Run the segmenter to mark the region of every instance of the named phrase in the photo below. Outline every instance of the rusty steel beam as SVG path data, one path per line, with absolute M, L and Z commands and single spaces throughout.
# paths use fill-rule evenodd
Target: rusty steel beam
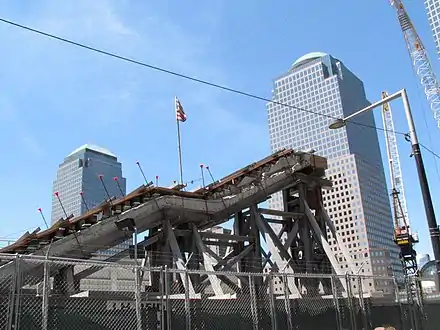
M 144 185 L 136 189 L 122 198 L 105 201 L 83 215 L 65 219 L 61 219 L 46 230 L 40 231 L 36 231 L 23 237 L 14 243 L 1 249 L 0 253 L 31 253 L 50 242 L 54 242 L 81 231 L 87 231 L 99 222 L 122 213 L 128 210 L 136 208 L 150 200 L 154 201 L 161 197 L 182 197 L 182 199 L 218 201 L 222 200 L 211 193 L 221 192 L 224 189 L 228 189 L 246 176 L 260 176 L 259 180 L 265 180 L 261 174 L 274 164 L 283 159 L 288 164 L 290 159 L 289 169 L 296 163 L 306 164 L 299 170 L 290 170 L 300 175 L 304 172 L 304 177 L 315 170 L 322 171 L 326 169 L 327 163 L 325 158 L 313 155 L 309 155 L 307 159 L 297 159 L 292 149 L 288 149 L 279 151 L 259 161 L 245 167 L 227 176 L 221 180 L 206 187 L 192 192 L 182 191 L 179 186 L 170 188 L 147 186 Z M 249 187 L 235 187 L 240 191 L 244 191 Z M 227 210 L 218 216 L 228 216 Z M 246 203 L 246 193 L 243 194 L 244 203 Z M 33 244 L 38 241 L 42 244 Z M 319 179 L 319 175 L 314 175 Z M 214 225 L 214 222 L 208 225 Z

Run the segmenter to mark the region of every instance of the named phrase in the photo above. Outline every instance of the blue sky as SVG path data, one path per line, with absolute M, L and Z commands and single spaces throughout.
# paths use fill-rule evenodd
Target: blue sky
M 182 125 L 185 180 L 199 178 L 199 163 L 209 164 L 216 178 L 267 155 L 270 151 L 266 118 L 265 103 L 211 88 L 71 46 L 4 24 L 0 24 L 2 45 L 0 72 L 0 145 L 4 156 L 0 166 L 2 185 L 0 196 L 3 205 L 0 233 L 1 238 L 17 237 L 25 230 L 44 225 L 37 211 L 41 206 L 49 219 L 52 183 L 58 165 L 69 152 L 85 143 L 95 143 L 106 147 L 119 156 L 130 190 L 143 183 L 135 162 L 139 159 L 148 177 L 160 176 L 160 183 L 167 185 L 178 177 L 176 138 L 173 98 L 176 94 L 181 99 L 189 120 Z M 271 97 L 272 79 L 286 72 L 295 59 L 311 51 L 323 51 L 335 56 L 364 81 L 368 97 L 372 101 L 379 100 L 382 89 L 393 92 L 405 87 L 408 91 L 421 142 L 440 153 L 438 145 L 429 141 L 438 141 L 439 131 L 412 70 L 407 51 L 394 11 L 387 1 L 327 1 L 313 2 L 304 0 L 268 2 L 247 0 L 235 1 L 192 1 L 190 7 L 186 2 L 174 0 L 148 1 L 17 1 L 0 2 L 1 17 L 96 47 L 166 68 L 266 97 Z M 414 229 L 419 231 L 422 241 L 419 245 L 419 252 L 431 252 L 430 243 L 413 159 L 409 158 L 410 146 L 401 139 L 400 149 L 409 209 Z M 407 8 L 429 51 L 435 68 L 440 68 L 422 2 L 407 0 Z M 440 182 L 433 157 L 424 152 L 436 210 L 439 211 Z M 396 100 L 393 105 L 396 130 L 407 131 L 400 103 Z M 381 126 L 380 111 L 376 110 L 376 125 Z

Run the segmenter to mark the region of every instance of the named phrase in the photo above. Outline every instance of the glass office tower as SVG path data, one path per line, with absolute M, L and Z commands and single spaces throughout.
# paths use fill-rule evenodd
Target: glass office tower
M 122 165 L 118 161 L 116 156 L 106 149 L 93 145 L 86 144 L 70 153 L 59 166 L 56 179 L 53 184 L 53 193 L 58 192 L 61 201 L 68 216 L 72 214 L 77 216 L 96 206 L 108 198 L 107 194 L 99 178 L 100 174 L 111 197 L 120 197 L 126 193 L 126 180 L 122 176 Z M 52 196 L 52 224 L 61 218 L 65 218 L 64 212 L 56 196 Z M 120 185 L 120 189 L 114 179 L 116 176 Z M 82 191 L 85 202 L 84 204 L 80 194 Z
M 268 120 L 271 146 L 273 152 L 282 148 L 292 148 L 305 151 L 314 149 L 317 155 L 327 157 L 329 168 L 325 174 L 333 181 L 334 188 L 323 193 L 324 205 L 350 253 L 360 274 L 367 275 L 390 275 L 394 272 L 401 272 L 401 265 L 398 256 L 399 251 L 393 241 L 393 223 L 378 139 L 376 131 L 369 127 L 375 125 L 372 111 L 358 117 L 354 120 L 364 126 L 351 124 L 338 130 L 330 130 L 327 126 L 336 118 L 342 118 L 370 104 L 366 97 L 362 81 L 346 68 L 342 62 L 325 53 L 310 53 L 298 59 L 288 72 L 274 81 L 273 100 L 282 103 L 301 108 L 309 111 L 303 111 L 273 103 L 267 103 Z M 329 235 L 329 242 L 342 269 L 349 268 L 342 256 L 338 254 L 334 241 Z M 389 283 L 369 282 L 371 291 L 389 291 Z M 276 209 L 282 209 L 282 198 L 279 192 L 269 201 L 269 206 Z
M 64 211 L 69 215 L 79 216 L 106 200 L 109 196 L 118 198 L 126 194 L 126 180 L 122 175 L 122 166 L 115 155 L 106 149 L 95 145 L 86 144 L 71 152 L 59 166 L 53 186 L 53 192 L 58 192 L 63 208 L 53 193 L 52 199 L 52 223 L 66 217 Z M 126 278 L 127 274 L 117 269 L 99 271 L 81 281 L 81 290 L 114 290 L 132 288 L 134 284 L 132 280 Z M 94 259 L 103 260 L 122 251 L 127 250 L 132 242 L 132 238 L 120 244 L 96 251 Z M 83 267 L 77 266 L 75 271 L 81 271 Z M 105 189 L 99 178 L 100 174 L 105 185 Z M 119 187 L 114 179 L 118 177 Z M 81 196 L 83 192 L 84 202 Z
M 425 0 L 425 6 L 427 13 L 429 22 L 432 32 L 436 46 L 436 48 L 438 56 L 440 56 L 440 1 L 436 0 Z

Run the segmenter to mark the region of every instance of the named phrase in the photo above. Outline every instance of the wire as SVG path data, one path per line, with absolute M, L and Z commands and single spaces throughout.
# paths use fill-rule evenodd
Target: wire
M 309 113 L 336 120 L 339 118 L 326 114 L 276 101 L 250 93 L 242 91 L 202 79 L 195 78 L 181 73 L 163 68 L 114 53 L 106 51 L 58 36 L 20 24 L 1 18 L 0 19 L 1 22 L 17 27 L 66 43 L 85 49 L 121 60 L 142 66 L 157 71 L 195 82 L 219 89 L 265 102 L 283 106 L 303 112 Z M 363 124 L 350 120 L 346 121 L 356 125 L 376 129 L 374 130 L 389 131 L 388 130 L 371 125 Z M 399 132 L 394 132 L 395 134 L 404 135 L 406 133 Z
M 427 147 L 421 143 L 419 141 L 419 145 L 424 149 L 430 153 L 435 157 L 438 159 L 440 159 L 440 155 L 436 153 L 431 149 Z

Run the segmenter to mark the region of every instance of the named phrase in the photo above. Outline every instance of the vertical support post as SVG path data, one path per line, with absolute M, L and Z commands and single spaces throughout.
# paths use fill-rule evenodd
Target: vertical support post
M 49 307 L 48 309 L 49 304 L 48 303 L 50 286 L 49 288 L 50 282 L 50 267 L 48 258 L 47 257 L 44 261 L 43 282 L 42 313 L 42 328 L 43 330 L 47 330 L 48 328 L 48 315 Z
M 360 310 L 361 314 L 362 322 L 363 329 L 368 329 L 368 320 L 366 312 L 365 303 L 363 297 L 362 277 L 361 275 L 358 275 L 357 279 L 358 285 L 358 294 Z
M 167 330 L 172 330 L 171 317 L 172 312 L 171 311 L 171 306 L 169 296 L 170 292 L 169 281 L 169 275 L 168 268 L 169 267 L 165 266 L 164 278 L 165 282 L 165 290 L 166 308 Z
M 186 269 L 185 271 L 185 304 L 186 324 L 186 328 L 187 330 L 191 330 L 191 313 L 190 304 L 189 285 L 189 275 Z
M 141 304 L 141 289 L 139 271 L 138 261 L 137 248 L 138 250 L 137 242 L 137 238 L 138 234 L 136 226 L 134 229 L 134 254 L 135 266 L 134 270 L 135 282 L 135 302 L 136 314 L 137 328 L 138 330 L 142 330 L 142 325 Z
M 300 220 L 300 238 L 303 244 L 303 262 L 302 266 L 304 272 L 309 274 L 313 272 L 314 259 L 313 246 L 313 239 L 311 235 L 311 226 L 306 216 L 302 216 Z M 299 206 L 299 213 L 305 214 L 306 210 L 307 192 L 307 185 L 302 182 L 298 184 Z M 316 279 L 307 277 L 303 277 L 300 281 L 302 282 L 307 289 L 308 294 L 317 294 L 319 284 L 318 284 Z
M 261 255 L 261 251 L 260 232 L 256 223 L 256 217 L 260 218 L 260 215 L 257 210 L 257 205 L 253 205 L 250 207 L 249 224 L 249 234 L 252 238 L 254 243 L 254 247 L 252 252 L 248 255 L 251 261 L 250 271 L 256 273 L 262 273 L 263 271 L 262 267 L 263 263 Z M 262 283 L 262 279 L 260 276 L 258 279 L 254 279 L 256 286 L 257 291 Z M 259 294 L 258 290 L 256 294 Z
M 237 235 L 244 236 L 248 235 L 248 230 L 245 218 L 244 219 L 243 213 L 244 212 L 240 211 L 236 213 L 235 212 L 234 229 L 234 234 Z M 245 272 L 247 271 L 246 266 L 246 258 L 239 260 L 237 264 L 237 271 L 240 272 Z M 240 241 L 236 243 L 235 249 L 237 252 L 237 254 L 241 253 L 244 249 L 244 242 Z M 244 283 L 243 284 L 241 280 L 239 280 L 239 284 L 241 288 L 242 287 Z
M 255 293 L 255 283 L 254 279 L 252 275 L 248 275 L 249 283 L 250 302 L 251 306 L 251 312 L 253 324 L 253 329 L 255 330 L 259 330 L 258 310 L 257 301 Z
M 407 94 L 405 89 L 403 89 L 401 94 L 406 117 L 408 123 L 410 140 L 411 141 L 412 151 L 416 164 L 425 211 L 428 226 L 435 260 L 436 272 L 435 282 L 437 291 L 439 290 L 440 280 L 440 234 L 437 222 L 431 194 L 422 157 L 420 147 L 410 106 Z
M 346 283 L 346 290 L 347 296 L 348 306 L 350 313 L 351 329 L 353 330 L 357 330 L 357 325 L 355 311 L 353 304 L 353 299 L 351 280 L 350 274 L 347 273 L 345 277 Z
M 136 264 L 134 273 L 135 279 L 135 303 L 136 313 L 137 329 L 140 330 L 142 329 L 142 325 L 141 304 L 141 290 L 139 274 L 139 268 Z
M 160 301 L 161 305 L 160 310 L 161 315 L 160 316 L 160 322 L 161 324 L 160 329 L 162 330 L 166 330 L 165 319 L 165 315 L 164 296 L 164 276 L 163 271 L 161 268 L 159 275 L 159 289 Z
M 278 329 L 277 320 L 277 312 L 275 302 L 274 288 L 273 283 L 274 277 L 272 273 L 268 273 L 269 287 L 269 292 L 270 304 L 271 320 L 272 330 L 276 330 Z
M 15 310 L 14 321 L 12 329 L 20 329 L 19 320 L 20 311 L 21 289 L 21 283 L 22 277 L 20 264 L 21 262 L 21 256 L 17 254 L 16 275 L 17 273 L 16 289 Z
M 15 309 L 15 302 L 18 298 L 18 280 L 20 276 L 19 261 L 19 255 L 17 254 L 15 258 L 15 266 L 14 273 L 11 279 L 12 283 L 9 307 L 8 324 L 7 330 L 11 330 L 15 328 L 14 322 L 13 320 L 18 312 L 19 311 Z
M 284 274 L 283 277 L 283 284 L 284 298 L 286 314 L 287 326 L 287 330 L 292 330 L 293 328 L 291 312 L 291 308 L 290 304 L 289 293 L 290 293 L 288 283 L 288 279 L 286 274 Z
M 335 310 L 336 318 L 337 330 L 342 330 L 342 324 L 340 311 L 339 302 L 339 297 L 335 281 L 334 276 L 331 276 L 331 282 L 332 292 Z

